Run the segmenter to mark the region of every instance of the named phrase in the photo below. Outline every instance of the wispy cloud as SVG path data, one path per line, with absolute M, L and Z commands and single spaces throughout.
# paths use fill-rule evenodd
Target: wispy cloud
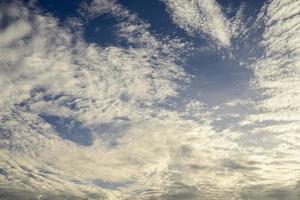
M 232 35 L 229 26 L 230 23 L 222 11 L 220 5 L 214 0 L 206 0 L 202 1 L 198 0 L 187 1 L 177 0 L 166 0 L 165 2 L 174 22 L 181 28 L 188 32 L 189 34 L 196 35 L 205 34 L 212 39 L 223 46 L 230 46 L 231 42 Z

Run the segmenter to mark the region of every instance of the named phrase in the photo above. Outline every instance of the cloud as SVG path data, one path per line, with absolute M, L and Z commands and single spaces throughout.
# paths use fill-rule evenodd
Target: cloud
M 10 5 L 21 14 L 15 20 L 9 21 L 7 28 L 1 31 L 5 35 L 10 29 L 18 30 L 20 20 L 31 30 L 1 42 L 1 51 L 7 54 L 1 54 L 1 88 L 6 88 L 0 92 L 1 153 L 0 151 L 1 167 L 9 177 L 0 184 L 1 188 L 15 188 L 15 193 L 7 189 L 2 193 L 9 197 L 14 193 L 18 196 L 18 190 L 41 191 L 34 194 L 28 193 L 29 197 L 43 195 L 47 197 L 48 192 L 56 191 L 84 198 L 90 196 L 87 194 L 100 195 L 94 199 L 104 196 L 108 199 L 117 199 L 135 196 L 135 191 L 139 189 L 152 188 L 159 191 L 156 195 L 161 195 L 164 188 L 174 183 L 168 178 L 169 166 L 179 157 L 182 148 L 191 149 L 189 141 L 198 134 L 198 125 L 194 121 L 182 119 L 178 112 L 165 109 L 162 105 L 171 97 L 176 97 L 181 83 L 188 80 L 188 76 L 175 60 L 184 44 L 177 40 L 160 40 L 151 35 L 146 24 L 123 8 L 120 10 L 121 16 L 125 21 L 118 24 L 120 36 L 137 45 L 127 48 L 112 46 L 105 47 L 95 44 L 88 44 L 80 36 L 80 32 L 72 34 L 70 28 L 59 26 L 57 20 L 50 16 L 45 16 L 33 8 L 30 12 L 25 6 L 19 5 Z M 100 182 L 112 185 L 123 185 L 122 190 L 102 186 Z M 204 126 L 199 131 L 211 131 L 210 126 Z M 208 142 L 203 135 L 198 139 Z M 3 11 L 4 15 L 11 17 L 9 12 Z M 181 170 L 181 164 L 174 168 Z M 62 198 L 58 192 L 56 198 Z M 170 190 L 169 196 L 174 196 Z M 86 141 L 81 138 L 93 140 Z M 184 195 L 176 193 L 175 196 Z M 195 161 L 190 161 L 192 166 Z M 191 197 L 195 195 L 187 194 Z
M 258 20 L 255 24 L 256 27 L 263 27 L 262 39 L 257 46 L 263 48 L 262 56 L 257 58 L 254 63 L 250 66 L 254 73 L 254 76 L 251 83 L 253 88 L 260 92 L 253 103 L 253 107 L 241 122 L 238 129 L 245 132 L 238 142 L 243 144 L 244 148 L 248 148 L 258 158 L 255 158 L 268 166 L 262 167 L 257 172 L 263 179 L 263 185 L 269 184 L 273 188 L 284 183 L 285 186 L 292 187 L 296 184 L 297 180 L 291 181 L 295 174 L 295 170 L 298 166 L 295 156 L 299 154 L 298 144 L 299 138 L 298 134 L 299 130 L 299 117 L 300 105 L 298 99 L 300 98 L 299 83 L 299 68 L 300 64 L 299 39 L 298 33 L 300 29 L 299 22 L 299 15 L 294 13 L 299 13 L 299 2 L 291 1 L 280 1 L 274 0 L 266 4 L 258 15 Z M 275 194 L 273 198 L 286 198 L 279 195 Z M 287 195 L 284 191 L 283 196 Z
M 299 13 L 299 3 L 292 1 L 281 2 L 277 1 L 273 1 L 267 7 L 265 20 L 266 24 L 261 45 L 265 48 L 265 52 L 264 56 L 258 59 L 252 66 L 255 73 L 255 78 L 253 81 L 254 86 L 260 89 L 263 89 L 264 95 L 261 100 L 257 103 L 256 108 L 261 111 L 257 114 L 249 116 L 249 120 L 256 122 L 270 121 L 276 124 L 269 124 L 273 126 L 278 126 L 279 130 L 284 127 L 288 128 L 290 123 L 290 129 L 283 130 L 283 133 L 290 134 L 295 134 L 295 132 L 290 130 L 297 130 L 298 116 L 300 109 L 300 105 L 298 99 L 300 98 L 299 83 L 299 67 L 300 63 L 299 56 L 299 39 L 298 34 L 300 27 L 298 26 L 299 18 L 295 13 Z
M 229 20 L 225 16 L 222 11 L 220 5 L 214 0 L 206 0 L 202 1 L 196 0 L 189 1 L 175 0 L 166 0 L 165 2 L 174 22 L 181 28 L 193 35 L 205 34 L 212 39 L 223 46 L 230 46 L 231 42 L 232 35 L 229 26 Z
M 33 199 L 43 199 L 62 200 L 81 199 L 86 199 L 75 195 L 66 193 L 54 194 L 47 191 L 37 191 L 33 192 L 29 190 L 14 189 L 10 188 L 12 189 L 0 189 L 0 197 L 6 200 L 11 200 L 22 199 L 26 200 Z M 94 196 L 91 193 L 90 197 L 93 198 L 101 199 L 105 199 L 105 197 L 100 195 Z
M 263 40 L 259 43 L 265 48 L 264 55 L 249 67 L 254 71 L 253 87 L 264 92 L 258 98 L 236 99 L 212 108 L 197 99 L 187 99 L 178 109 L 168 105 L 172 101 L 179 101 L 182 83 L 188 83 L 190 77 L 179 64 L 181 52 L 189 50 L 187 44 L 179 40 L 167 38 L 160 39 L 152 35 L 148 24 L 115 1 L 96 0 L 80 5 L 81 18 L 70 20 L 69 24 L 59 25 L 56 18 L 44 14 L 34 5 L 30 10 L 23 5 L 14 3 L 1 10 L 2 16 L 10 19 L 7 27 L 1 29 L 0 50 L 0 109 L 0 173 L 6 176 L 1 176 L 0 195 L 10 198 L 20 198 L 19 194 L 25 191 L 28 198 L 42 198 L 65 199 L 69 198 L 112 199 L 223 199 L 229 195 L 231 199 L 252 198 L 288 198 L 288 192 L 298 192 L 290 188 L 296 185 L 298 145 L 298 113 L 300 106 L 298 102 L 298 78 L 299 53 L 297 32 L 299 28 L 297 15 L 299 8 L 297 2 L 288 1 L 284 3 L 275 0 L 266 4 L 255 23 L 260 23 L 264 29 Z M 237 36 L 231 31 L 243 29 L 241 8 L 232 20 L 227 20 L 216 1 L 185 1 L 165 1 L 175 23 L 191 34 L 204 33 L 223 46 L 231 46 L 231 39 Z M 88 44 L 82 36 L 85 23 L 103 14 L 109 14 L 117 19 L 116 30 L 118 35 L 131 44 L 125 47 L 111 45 L 105 47 L 95 43 Z M 262 195 L 256 195 L 258 186 L 262 186 Z
M 132 42 L 138 44 L 136 48 L 125 48 L 112 46 L 102 47 L 96 44 L 88 44 L 80 37 L 80 33 L 71 34 L 69 27 L 59 26 L 56 18 L 42 15 L 39 10 L 33 7 L 30 12 L 27 8 L 20 4 L 9 4 L 10 8 L 19 12 L 19 16 L 12 16 L 10 11 L 3 8 L 3 15 L 9 19 L 14 18 L 0 34 L 6 37 L 0 41 L 1 50 L 0 85 L 4 89 L 0 91 L 1 129 L 1 162 L 10 179 L 4 182 L 9 188 L 21 188 L 32 190 L 39 188 L 50 191 L 57 190 L 74 193 L 74 195 L 85 196 L 84 191 L 99 191 L 101 187 L 94 185 L 91 180 L 96 178 L 117 183 L 134 180 L 139 174 L 154 171 L 158 163 L 163 162 L 163 157 L 157 158 L 155 152 L 157 148 L 162 148 L 163 142 L 157 145 L 148 145 L 159 141 L 151 137 L 151 133 L 142 129 L 152 122 L 146 121 L 165 111 L 156 105 L 165 101 L 168 97 L 176 96 L 179 86 L 176 81 L 184 81 L 188 79 L 183 69 L 174 62 L 173 46 L 179 44 L 172 41 L 161 42 L 147 31 L 147 26 L 123 9 L 124 18 L 130 18 L 127 23 L 133 25 L 133 29 L 126 29 L 125 24 L 120 24 L 120 33 Z M 120 146 L 116 149 L 110 147 L 106 140 L 110 140 L 111 128 L 103 129 L 104 124 L 113 125 L 125 120 L 133 127 L 129 130 L 118 130 L 138 138 L 136 142 L 128 136 L 119 139 Z M 93 142 L 82 142 L 84 132 L 93 134 Z M 149 146 L 148 150 L 141 148 L 140 144 Z M 143 136 L 148 134 L 150 138 L 145 140 Z M 46 173 L 40 169 L 46 170 L 51 173 Z M 76 134 L 77 129 L 82 131 Z M 162 155 L 166 154 L 164 149 Z
M 4 30 L 3 33 L 0 34 L 1 38 L 0 43 L 2 46 L 6 46 L 15 41 L 24 37 L 30 33 L 31 29 L 30 25 L 27 22 L 20 20 L 19 21 L 15 23 L 11 26 L 6 29 L 8 30 Z

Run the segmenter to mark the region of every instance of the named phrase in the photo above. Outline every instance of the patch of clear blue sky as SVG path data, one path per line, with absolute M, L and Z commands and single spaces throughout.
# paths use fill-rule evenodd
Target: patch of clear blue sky
M 77 11 L 79 5 L 81 1 L 82 0 L 38 0 L 37 2 L 37 6 L 43 10 L 44 12 L 48 12 L 52 14 L 52 15 L 56 17 L 62 22 L 69 17 L 78 17 L 79 15 Z M 29 0 L 25 0 L 26 3 Z

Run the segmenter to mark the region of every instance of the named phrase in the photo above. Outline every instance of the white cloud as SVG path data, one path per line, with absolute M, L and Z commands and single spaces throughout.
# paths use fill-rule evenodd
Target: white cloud
M 281 185 L 292 187 L 297 184 L 298 179 L 292 178 L 299 175 L 298 171 L 299 167 L 295 160 L 295 156 L 299 155 L 299 150 L 298 145 L 299 139 L 298 135 L 299 131 L 300 97 L 300 81 L 299 77 L 300 55 L 300 41 L 299 34 L 300 28 L 299 24 L 300 20 L 297 14 L 300 10 L 299 2 L 295 1 L 279 1 L 275 0 L 269 2 L 262 10 L 258 17 L 258 21 L 254 22 L 257 28 L 258 23 L 264 24 L 264 31 L 262 36 L 262 40 L 258 45 L 263 46 L 264 50 L 263 56 L 259 58 L 251 65 L 254 75 L 252 83 L 254 88 L 262 92 L 254 105 L 255 111 L 246 116 L 245 120 L 240 123 L 241 127 L 247 134 L 242 137 L 242 143 L 250 145 L 253 150 L 256 160 L 263 159 L 266 166 L 260 166 L 261 170 L 257 171 L 259 176 L 263 178 L 262 184 Z
M 206 0 L 202 1 L 198 0 L 187 1 L 181 0 L 166 0 L 165 2 L 173 19 L 174 22 L 181 28 L 193 35 L 195 34 L 197 35 L 203 33 L 207 35 L 220 44 L 224 46 L 230 46 L 232 37 L 231 32 L 229 28 L 229 21 L 224 15 L 219 4 L 214 0 Z
M 300 40 L 298 33 L 300 29 L 299 22 L 299 17 L 295 13 L 299 12 L 299 2 L 291 1 L 285 1 L 284 3 L 280 1 L 273 1 L 267 8 L 266 26 L 264 31 L 262 44 L 265 48 L 265 55 L 253 64 L 255 75 L 254 85 L 265 90 L 265 97 L 258 103 L 257 107 L 265 112 L 260 116 L 261 120 L 290 121 L 296 120 L 300 109 L 299 99 L 300 95 L 299 85 L 300 81 L 299 77 L 300 55 L 299 48 Z
M 37 189 L 66 191 L 85 196 L 83 191 L 99 192 L 99 188 L 91 183 L 93 179 L 98 179 L 118 182 L 135 181 L 138 175 L 152 173 L 166 169 L 165 158 L 169 150 L 164 146 L 169 138 L 158 138 L 158 133 L 153 132 L 159 127 L 159 133 L 172 131 L 162 127 L 171 125 L 161 124 L 153 115 L 173 115 L 163 109 L 155 106 L 171 96 L 176 96 L 178 87 L 176 81 L 187 79 L 183 69 L 175 63 L 172 53 L 175 49 L 168 49 L 178 43 L 170 40 L 170 44 L 159 41 L 147 31 L 147 26 L 139 22 L 139 26 L 133 32 L 138 32 L 138 36 L 131 42 L 140 43 L 139 47 L 126 49 L 112 46 L 104 48 L 95 44 L 86 44 L 83 39 L 73 37 L 68 29 L 58 26 L 56 19 L 48 16 L 43 16 L 32 10 L 30 14 L 26 8 L 15 5 L 16 10 L 23 10 L 24 14 L 17 16 L 23 21 L 12 21 L 2 33 L 7 36 L 5 40 L 1 40 L 1 59 L 1 90 L 0 94 L 1 128 L 7 132 L 6 139 L 1 140 L 1 162 L 9 174 L 10 180 L 3 183 L 7 187 L 33 190 Z M 54 128 L 40 117 L 41 114 L 55 115 L 64 118 L 74 118 L 94 130 L 95 138 L 94 146 L 83 147 L 58 137 Z M 128 117 L 133 128 L 122 131 L 127 134 L 119 140 L 120 146 L 116 149 L 110 148 L 97 132 L 97 127 L 121 117 Z M 124 33 L 124 37 L 132 37 L 130 32 L 120 25 L 120 32 Z M 15 32 L 25 27 L 25 31 L 11 36 L 9 32 Z M 178 124 L 174 120 L 174 127 L 183 126 L 179 119 Z M 113 200 L 116 193 L 107 191 Z M 127 23 L 135 23 L 139 19 L 135 19 Z M 50 173 L 42 172 L 46 168 Z M 10 16 L 9 11 L 3 14 Z M 156 156 L 159 151 L 161 156 Z M 151 118 L 154 122 L 148 121 Z
M 2 32 L 0 32 L 0 43 L 2 46 L 6 46 L 10 44 L 11 42 L 16 41 L 24 37 L 30 33 L 31 29 L 30 24 L 22 20 L 19 20 L 19 21 L 15 23 Z
M 192 179 L 192 170 L 183 166 L 186 160 L 195 168 L 198 159 L 203 159 L 203 165 L 215 165 L 214 161 L 225 155 L 218 155 L 217 148 L 233 148 L 232 143 L 225 138 L 208 138 L 214 135 L 214 131 L 207 121 L 200 127 L 196 122 L 182 118 L 180 113 L 164 109 L 160 104 L 170 97 L 176 97 L 179 86 L 177 81 L 183 81 L 188 79 L 182 68 L 175 63 L 176 48 L 181 48 L 185 45 L 175 40 L 160 41 L 147 31 L 147 25 L 134 16 L 126 15 L 130 19 L 125 23 L 119 25 L 121 35 L 131 41 L 139 45 L 135 48 L 105 47 L 85 43 L 83 39 L 73 37 L 68 28 L 59 27 L 54 18 L 27 11 L 26 15 L 19 17 L 31 26 L 33 31 L 13 38 L 9 46 L 1 45 L 2 51 L 11 52 L 14 56 L 2 56 L 1 69 L 1 87 L 6 89 L 1 91 L 0 116 L 2 129 L 6 131 L 6 139 L 1 140 L 1 167 L 8 172 L 9 179 L 0 184 L 1 186 L 32 191 L 37 190 L 68 192 L 78 196 L 86 197 L 88 193 L 99 193 L 109 199 L 131 198 L 138 191 L 140 196 L 147 195 L 144 188 L 152 188 L 157 191 L 157 197 L 168 187 L 172 188 L 177 180 L 186 184 L 191 180 L 197 185 L 204 173 L 199 172 L 198 179 Z M 41 118 L 41 114 L 55 115 L 61 118 L 70 118 L 81 122 L 94 132 L 94 143 L 90 146 L 82 146 L 61 138 L 55 128 Z M 112 135 L 118 141 L 118 146 L 112 147 L 102 134 L 114 134 L 97 131 L 104 123 L 112 123 L 116 118 L 128 120 L 129 127 L 123 129 L 120 137 Z M 110 189 L 93 184 L 93 180 L 100 180 L 126 186 L 118 190 Z M 193 149 L 192 158 L 188 158 L 189 149 Z M 207 178 L 215 178 L 214 172 Z M 208 151 L 204 154 L 200 153 L 204 149 Z M 175 181 L 169 176 L 176 176 Z M 14 25 L 13 21 L 7 30 Z M 187 174 L 186 179 L 180 176 Z M 128 29 L 125 25 L 132 25 Z M 17 6 L 16 9 L 24 9 Z M 209 143 L 209 147 L 204 146 Z
M 263 44 L 266 48 L 266 55 L 253 64 L 252 68 L 255 74 L 254 81 L 256 88 L 265 90 L 266 98 L 258 101 L 236 99 L 225 104 L 210 108 L 199 100 L 188 99 L 183 112 L 163 108 L 169 97 L 178 97 L 179 81 L 188 81 L 188 76 L 176 62 L 181 49 L 187 45 L 177 40 L 160 40 L 150 33 L 148 24 L 114 1 L 98 1 L 82 5 L 81 12 L 89 20 L 99 15 L 109 13 L 123 22 L 117 24 L 118 34 L 136 46 L 127 48 L 112 46 L 105 47 L 95 44 L 88 44 L 81 38 L 79 33 L 71 33 L 68 27 L 60 27 L 55 18 L 42 15 L 17 4 L 11 7 L 15 12 L 3 11 L 2 15 L 12 15 L 18 19 L 11 22 L 7 28 L 0 33 L 7 37 L 0 41 L 0 85 L 2 89 L 0 93 L 0 152 L 1 168 L 8 172 L 9 180 L 1 181 L 0 187 L 44 191 L 58 191 L 83 197 L 111 199 L 154 198 L 182 198 L 184 194 L 191 198 L 221 199 L 229 193 L 232 198 L 239 199 L 243 197 L 242 190 L 264 184 L 267 191 L 283 183 L 286 189 L 295 184 L 299 166 L 292 161 L 297 159 L 299 138 L 297 135 L 299 110 L 299 68 L 298 32 L 297 3 L 287 1 L 284 5 L 279 1 L 273 1 L 267 7 L 267 15 L 261 14 L 263 22 L 267 20 Z M 204 32 L 225 46 L 230 45 L 231 38 L 236 36 L 228 29 L 228 23 L 219 6 L 215 1 L 190 1 L 186 3 L 179 1 L 165 1 L 169 7 L 175 22 L 184 29 L 191 32 Z M 71 129 L 72 123 L 80 122 L 92 131 L 94 142 L 91 146 L 80 145 L 61 138 L 57 130 L 41 117 L 42 113 L 72 120 L 66 129 Z M 98 131 L 109 123 L 117 127 L 116 133 L 110 130 Z M 232 23 L 234 27 L 240 26 L 239 21 L 242 14 L 238 13 Z M 257 109 L 248 116 L 246 111 L 241 111 L 244 107 Z M 109 139 L 115 139 L 118 145 L 110 147 Z

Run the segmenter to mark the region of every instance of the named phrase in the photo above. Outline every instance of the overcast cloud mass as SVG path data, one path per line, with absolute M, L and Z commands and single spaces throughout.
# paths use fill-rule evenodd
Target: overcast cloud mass
M 139 200 L 300 200 L 300 0 L 237 1 L 231 0 L 104 0 L 76 1 L 2 0 L 0 7 L 0 199 L 11 200 L 43 199 L 62 200 L 70 199 Z

